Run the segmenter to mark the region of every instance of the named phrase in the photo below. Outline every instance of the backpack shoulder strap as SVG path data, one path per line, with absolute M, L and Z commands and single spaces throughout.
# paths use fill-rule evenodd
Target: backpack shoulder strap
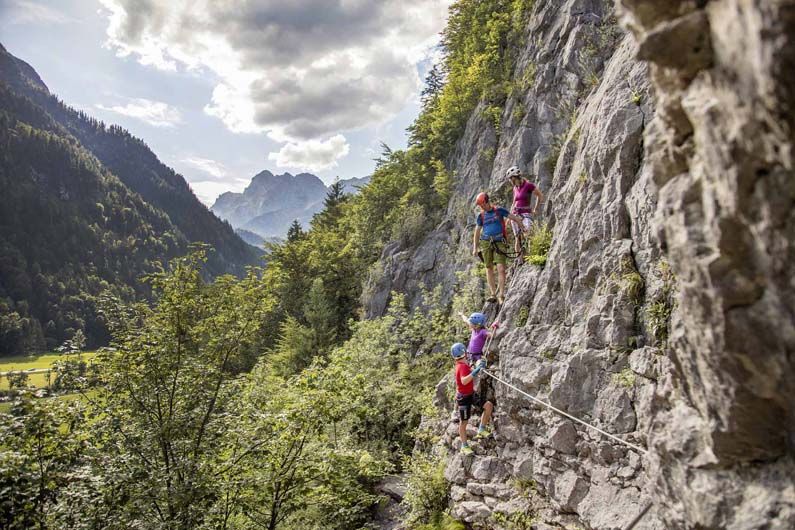
M 494 205 L 492 210 L 499 221 L 501 225 L 502 231 L 503 240 L 507 239 L 507 231 L 505 217 L 501 214 L 499 210 L 502 207 Z

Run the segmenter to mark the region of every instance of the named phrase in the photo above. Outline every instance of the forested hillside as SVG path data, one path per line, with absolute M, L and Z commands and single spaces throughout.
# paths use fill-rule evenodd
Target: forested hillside
M 163 164 L 144 142 L 118 126 L 109 126 L 64 104 L 52 94 L 29 65 L 11 55 L 0 44 L 0 79 L 18 94 L 27 97 L 51 116 L 54 121 L 73 136 L 111 172 L 115 175 L 132 191 L 137 193 L 148 203 L 166 213 L 174 226 L 182 232 L 188 241 L 201 241 L 209 244 L 216 250 L 209 257 L 207 267 L 210 274 L 231 273 L 241 275 L 247 265 L 257 264 L 260 254 L 235 235 L 233 229 L 213 215 L 195 196 L 182 176 Z
M 0 163 L 0 182 L 3 192 L 0 198 L 0 243 L 3 247 L 0 265 L 0 295 L 3 305 L 0 332 L 0 353 L 21 354 L 52 349 L 81 329 L 88 337 L 92 346 L 107 343 L 107 331 L 98 319 L 96 298 L 106 291 L 129 300 L 147 294 L 148 289 L 139 282 L 139 275 L 156 271 L 156 261 L 175 257 L 187 248 L 186 240 L 161 211 L 153 208 L 126 187 L 73 138 L 60 128 L 37 106 L 0 85 L 0 138 L 3 148 Z
M 82 329 L 91 347 L 106 344 L 109 336 L 97 312 L 97 299 L 102 293 L 114 294 L 128 300 L 147 296 L 148 288 L 139 281 L 142 275 L 157 271 L 157 264 L 186 253 L 192 241 L 210 242 L 215 250 L 209 255 L 206 273 L 209 278 L 223 273 L 243 274 L 245 266 L 258 264 L 260 252 L 246 244 L 196 199 L 183 179 L 161 164 L 145 145 L 118 127 L 103 124 L 62 104 L 47 90 L 33 69 L 0 48 L 0 123 L 3 146 L 0 174 L 2 185 L 0 227 L 0 355 L 38 352 L 54 348 Z

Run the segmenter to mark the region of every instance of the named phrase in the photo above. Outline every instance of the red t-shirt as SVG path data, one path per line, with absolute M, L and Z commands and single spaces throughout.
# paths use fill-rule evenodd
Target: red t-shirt
M 462 378 L 468 376 L 471 372 L 470 368 L 466 362 L 456 362 L 455 382 L 456 380 L 457 393 L 461 395 L 471 395 L 474 391 L 474 381 L 470 380 L 467 384 L 462 384 Z

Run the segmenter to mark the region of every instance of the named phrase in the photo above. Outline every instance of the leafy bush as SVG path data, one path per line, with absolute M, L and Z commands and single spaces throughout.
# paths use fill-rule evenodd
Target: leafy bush
M 646 321 L 649 331 L 658 344 L 664 344 L 668 339 L 670 328 L 670 321 L 674 306 L 674 296 L 676 288 L 676 277 L 667 261 L 661 259 L 656 268 L 655 273 L 663 282 L 662 289 L 654 302 L 645 310 Z
M 449 485 L 444 477 L 445 462 L 442 457 L 431 454 L 417 452 L 406 460 L 404 467 L 409 471 L 407 488 L 403 503 L 407 510 L 406 522 L 411 526 L 420 523 L 433 523 L 441 519 L 441 514 L 446 510 L 449 492 Z
M 636 304 L 640 304 L 644 283 L 642 276 L 633 267 L 633 269 L 624 273 L 621 278 L 621 284 L 624 291 L 632 302 Z
M 464 524 L 454 519 L 449 515 L 445 513 L 438 514 L 432 518 L 432 522 L 420 525 L 416 527 L 416 530 L 465 530 L 466 528 Z
M 535 520 L 535 519 L 531 513 L 525 512 L 514 512 L 510 514 L 506 514 L 501 512 L 496 512 L 493 517 L 495 521 L 504 528 L 508 530 L 532 530 Z
M 545 266 L 547 260 L 546 256 L 533 255 L 525 257 L 525 262 L 538 266 L 542 268 Z
M 484 119 L 488 121 L 492 126 L 497 136 L 501 135 L 501 121 L 503 110 L 502 106 L 496 105 L 489 105 L 482 111 L 482 115 Z
M 543 267 L 546 263 L 548 253 L 551 247 L 553 234 L 547 222 L 534 223 L 528 238 L 528 254 L 526 261 L 532 264 Z
M 9 372 L 5 375 L 8 381 L 9 389 L 14 390 L 23 389 L 28 387 L 29 379 L 29 375 L 23 371 L 15 371 L 13 372 Z
M 523 327 L 526 323 L 529 317 L 529 308 L 526 306 L 522 306 L 519 311 L 517 315 L 514 323 L 516 327 Z
M 393 226 L 392 239 L 401 243 L 402 246 L 407 246 L 417 241 L 426 233 L 433 229 L 432 221 L 427 217 L 422 206 L 418 204 L 411 204 L 404 209 L 400 218 Z

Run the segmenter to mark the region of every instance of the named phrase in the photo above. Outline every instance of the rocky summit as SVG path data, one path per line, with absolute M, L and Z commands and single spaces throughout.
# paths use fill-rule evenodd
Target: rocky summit
M 795 95 L 795 6 L 790 2 L 745 2 L 734 0 L 649 2 L 633 0 L 611 3 L 563 0 L 535 3 L 527 32 L 531 37 L 519 49 L 515 79 L 526 80 L 528 89 L 510 94 L 496 129 L 480 107 L 471 117 L 453 155 L 454 189 L 443 223 L 419 242 L 388 245 L 370 276 L 365 303 L 369 316 L 383 315 L 393 291 L 419 293 L 421 285 L 443 285 L 450 294 L 461 272 L 477 274 L 470 250 L 476 193 L 486 190 L 500 197 L 504 171 L 513 164 L 528 172 L 548 197 L 535 223 L 547 223 L 554 235 L 545 266 L 523 265 L 509 272 L 508 297 L 497 314 L 493 305 L 485 307 L 502 324 L 492 345 L 492 372 L 518 388 L 642 449 L 632 449 L 539 405 L 492 378 L 483 378 L 496 405 L 495 438 L 475 444 L 474 456 L 460 456 L 447 379 L 440 382 L 435 402 L 438 415 L 426 415 L 422 427 L 435 435 L 434 452 L 447 456 L 445 476 L 451 487 L 452 516 L 477 528 L 624 528 L 651 504 L 635 528 L 795 528 L 794 408 L 795 294 L 792 272 L 795 225 L 792 157 Z
M 276 175 L 265 169 L 253 177 L 250 183 L 242 193 L 227 192 L 220 195 L 210 209 L 216 214 L 229 222 L 233 227 L 266 239 L 284 237 L 293 221 L 297 220 L 306 228 L 312 217 L 323 209 L 324 199 L 329 190 L 318 177 L 309 173 L 301 173 L 294 175 L 287 173 Z M 345 193 L 354 193 L 368 181 L 368 177 L 340 180 Z M 256 242 L 256 239 L 249 237 L 249 241 Z

